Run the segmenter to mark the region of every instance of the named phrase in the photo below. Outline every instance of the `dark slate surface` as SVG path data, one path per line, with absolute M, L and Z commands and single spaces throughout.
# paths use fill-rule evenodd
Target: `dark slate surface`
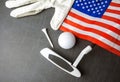
M 82 73 L 82 77 L 81 78 L 77 78 L 72 76 L 61 70 L 52 64 L 48 61 L 39 53 L 42 48 L 48 47 L 52 49 L 49 44 L 45 36 L 41 30 L 44 27 L 48 28 L 48 32 L 52 40 L 54 45 L 54 49 L 53 50 L 68 60 L 73 63 L 75 59 L 78 55 L 79 53 L 86 45 L 91 44 L 90 42 L 82 40 L 77 38 L 77 42 L 75 46 L 71 49 L 67 50 L 65 50 L 59 47 L 57 40 L 59 35 L 60 35 L 61 31 L 55 31 L 50 28 L 50 24 L 49 23 L 53 15 L 54 11 L 55 10 L 51 8 L 44 11 L 40 14 L 23 18 L 17 19 L 10 17 L 9 14 L 12 9 L 9 9 L 4 6 L 4 4 L 6 0 L 1 0 L 0 3 L 0 82 L 120 82 L 120 57 L 117 56 L 105 50 L 98 46 L 95 46 L 92 52 L 85 56 L 84 57 L 80 63 L 79 62 L 78 68 L 81 72 Z

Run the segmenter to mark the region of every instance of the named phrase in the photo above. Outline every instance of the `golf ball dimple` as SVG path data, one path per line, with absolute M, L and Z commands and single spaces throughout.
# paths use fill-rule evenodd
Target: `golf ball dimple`
M 64 32 L 62 33 L 61 33 L 58 39 L 58 43 L 60 47 L 64 49 L 68 49 L 72 48 L 75 44 L 76 40 L 74 35 L 72 33 L 68 32 Z

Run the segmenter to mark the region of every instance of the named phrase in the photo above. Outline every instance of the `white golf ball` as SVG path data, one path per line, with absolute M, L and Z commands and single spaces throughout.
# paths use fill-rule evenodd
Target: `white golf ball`
M 58 39 L 58 43 L 60 47 L 64 49 L 68 49 L 72 48 L 75 44 L 76 40 L 74 35 L 72 33 L 68 32 L 64 32 L 62 33 L 61 33 Z

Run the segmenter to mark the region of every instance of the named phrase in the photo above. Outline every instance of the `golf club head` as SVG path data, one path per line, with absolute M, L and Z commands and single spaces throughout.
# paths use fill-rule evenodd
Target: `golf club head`
M 43 56 L 52 63 L 59 68 L 71 75 L 77 77 L 81 77 L 81 74 L 79 70 L 75 67 L 68 61 L 64 58 L 59 55 L 52 50 L 48 48 L 45 48 L 40 51 L 40 52 L 42 56 Z

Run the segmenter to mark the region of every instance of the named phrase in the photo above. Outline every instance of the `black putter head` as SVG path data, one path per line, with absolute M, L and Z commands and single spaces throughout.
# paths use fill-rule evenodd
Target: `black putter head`
M 41 50 L 40 53 L 48 60 L 56 66 L 58 67 L 69 74 L 70 74 L 76 77 L 81 77 L 81 74 L 79 70 L 75 67 L 68 61 L 64 58 L 59 55 L 50 49 L 49 48 L 45 48 Z

